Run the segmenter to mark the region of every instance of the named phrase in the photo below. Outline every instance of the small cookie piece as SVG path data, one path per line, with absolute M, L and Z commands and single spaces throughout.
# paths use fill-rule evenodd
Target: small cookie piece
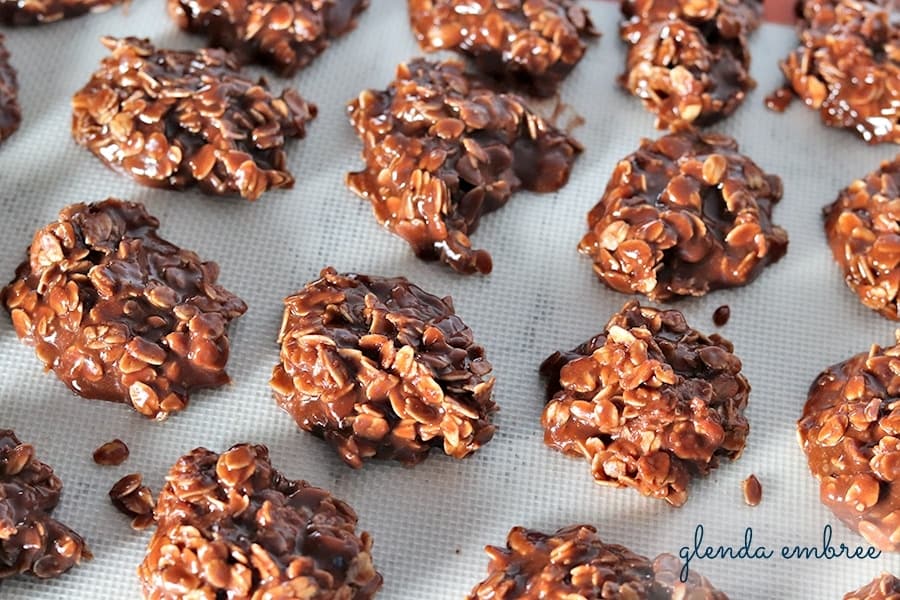
M 690 328 L 680 311 L 642 307 L 632 300 L 611 318 L 604 331 L 570 352 L 556 352 L 541 364 L 541 372 L 548 380 L 548 402 L 542 416 L 545 444 L 568 455 L 587 458 L 596 483 L 613 487 L 633 487 L 646 496 L 664 499 L 676 507 L 687 501 L 689 480 L 696 475 L 707 475 L 724 458 L 735 461 L 743 451 L 750 426 L 743 415 L 751 388 L 729 341 L 716 334 L 706 336 Z
M 426 51 L 455 50 L 474 58 L 481 72 L 505 84 L 521 87 L 526 92 L 543 97 L 554 96 L 560 83 L 577 64 L 585 53 L 587 40 L 599 35 L 594 27 L 588 10 L 573 0 L 531 0 L 527 1 L 489 0 L 474 3 L 470 0 L 408 0 L 411 25 L 420 46 Z
M 9 63 L 10 55 L 5 46 L 5 37 L 0 33 L 0 142 L 11 135 L 18 129 L 21 122 L 21 110 L 18 101 L 18 82 L 16 70 Z
M 41 579 L 57 577 L 91 556 L 82 537 L 51 516 L 59 501 L 63 483 L 49 466 L 37 460 L 33 446 L 21 443 L 12 430 L 0 430 L 0 580 L 23 573 L 29 573 Z
M 120 465 L 126 461 L 130 455 L 130 451 L 127 445 L 121 439 L 116 438 L 99 446 L 93 453 L 92 458 L 95 463 L 102 466 L 116 466 Z
M 143 476 L 138 473 L 133 473 L 120 478 L 111 488 L 108 495 L 112 504 L 118 511 L 132 520 L 132 527 L 137 530 L 142 530 L 149 526 L 154 520 L 154 503 L 151 489 L 143 483 Z
M 365 170 L 347 175 L 348 187 L 372 203 L 376 220 L 409 243 L 418 257 L 427 260 L 441 260 L 459 273 L 489 273 L 493 265 L 488 251 L 472 249 L 469 237 L 475 230 L 482 215 L 504 206 L 514 192 L 522 188 L 543 193 L 557 190 L 566 184 L 573 162 L 582 149 L 578 143 L 529 110 L 520 96 L 494 92 L 484 80 L 465 72 L 463 64 L 452 60 L 438 63 L 418 59 L 398 66 L 396 78 L 385 91 L 365 90 L 349 106 L 350 119 L 362 141 Z
M 840 193 L 836 201 L 825 208 L 825 231 L 834 259 L 842 269 L 847 285 L 858 294 L 863 304 L 890 319 L 900 320 L 898 291 L 900 292 L 900 189 L 900 154 L 894 160 L 883 162 L 879 171 L 868 174 L 864 179 L 858 179 Z
M 741 286 L 753 281 L 766 266 L 779 260 L 787 252 L 788 234 L 772 222 L 772 209 L 783 195 L 780 177 L 764 173 L 751 159 L 739 153 L 738 143 L 728 136 L 687 131 L 667 135 L 655 141 L 643 140 L 639 150 L 618 163 L 600 200 L 587 215 L 589 231 L 580 242 L 579 251 L 593 259 L 595 273 L 601 281 L 614 290 L 626 293 L 641 293 L 658 302 L 677 296 L 700 296 L 717 289 Z
M 271 382 L 278 404 L 295 419 L 300 427 L 329 442 L 350 466 L 360 468 L 364 459 L 375 457 L 395 459 L 409 465 L 425 460 L 432 447 L 442 447 L 446 454 L 461 459 L 487 443 L 495 433 L 489 417 L 497 410 L 492 398 L 494 380 L 482 347 L 474 342 L 472 330 L 456 315 L 450 298 L 437 298 L 403 278 L 384 278 L 353 274 L 341 275 L 326 267 L 319 278 L 285 301 L 286 308 L 279 337 L 281 362 L 274 369 Z
M 550 535 L 521 527 L 514 527 L 508 535 L 506 548 L 491 546 L 485 548 L 489 556 L 488 577 L 474 588 L 467 600 L 563 599 L 568 598 L 599 599 L 603 598 L 669 600 L 688 598 L 692 600 L 727 600 L 727 596 L 713 587 L 705 578 L 691 571 L 685 583 L 679 580 L 681 566 L 679 559 L 666 553 L 653 560 L 635 553 L 623 546 L 603 543 L 593 526 L 576 525 L 563 528 Z
M 369 0 L 207 0 L 200 2 L 189 0 L 167 0 L 169 14 L 179 27 L 187 31 L 206 35 L 210 46 L 226 48 L 243 64 L 254 62 L 272 66 L 281 76 L 289 77 L 307 65 L 327 48 L 330 40 L 350 31 L 355 27 L 357 15 L 368 7 Z
M 891 347 L 872 346 L 870 350 L 828 368 L 813 381 L 798 427 L 798 439 L 807 457 L 810 470 L 820 484 L 820 500 L 851 529 L 857 531 L 871 544 L 884 551 L 900 551 L 900 375 L 900 330 L 897 331 L 898 343 Z
M 122 2 L 121 0 L 0 0 L 0 24 L 11 26 L 25 26 L 51 23 L 64 19 L 76 17 L 89 13 L 106 11 L 111 7 Z
M 295 90 L 286 89 L 279 98 L 272 95 L 263 78 L 255 82 L 243 76 L 236 61 L 223 50 L 176 51 L 156 50 L 147 39 L 105 37 L 102 41 L 111 52 L 87 84 L 73 96 L 72 134 L 76 142 L 90 150 L 108 166 L 148 186 L 182 189 L 197 184 L 205 194 L 236 194 L 253 201 L 268 189 L 291 187 L 295 179 L 286 169 L 285 140 L 305 137 L 305 125 L 316 115 L 316 106 L 306 103 Z
M 625 71 L 619 81 L 628 91 L 642 100 L 646 108 L 657 115 L 656 126 L 660 128 L 682 129 L 686 126 L 705 126 L 713 124 L 732 114 L 740 105 L 756 82 L 749 76 L 750 57 L 747 36 L 760 26 L 763 0 L 622 0 L 621 7 L 625 19 L 620 28 L 621 39 L 629 44 Z
M 780 65 L 788 86 L 809 107 L 819 111 L 823 122 L 828 126 L 853 130 L 867 143 L 900 142 L 900 28 L 896 0 L 804 0 L 798 7 L 802 9 L 799 30 L 800 44 Z
M 221 455 L 200 447 L 181 457 L 171 469 L 156 506 L 157 527 L 138 572 L 144 598 L 162 600 L 184 598 L 302 598 L 328 600 L 370 600 L 382 585 L 382 576 L 374 570 L 371 557 L 372 539 L 367 532 L 356 534 L 357 516 L 350 506 L 304 481 L 288 479 L 271 465 L 266 446 L 239 444 Z
M 868 584 L 856 590 L 845 595 L 843 600 L 900 600 L 900 579 L 886 572 L 884 572 Z
M 34 348 L 39 359 L 76 393 L 84 397 L 126 403 L 147 417 L 161 419 L 184 408 L 192 390 L 222 386 L 229 381 L 225 368 L 229 352 L 227 325 L 247 310 L 243 301 L 217 284 L 218 266 L 212 262 L 202 262 L 195 253 L 179 248 L 156 235 L 159 221 L 148 214 L 142 205 L 110 199 L 99 203 L 70 205 L 60 212 L 59 219 L 36 232 L 27 259 L 17 269 L 15 278 L 0 295 L 19 337 Z

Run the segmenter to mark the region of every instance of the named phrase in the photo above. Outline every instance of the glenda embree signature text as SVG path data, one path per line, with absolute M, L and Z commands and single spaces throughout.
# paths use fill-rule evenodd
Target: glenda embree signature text
M 708 559 L 741 560 L 747 559 L 768 560 L 776 556 L 776 549 L 753 544 L 753 531 L 751 527 L 745 528 L 742 546 L 716 546 L 703 544 L 704 528 L 702 524 L 698 524 L 694 531 L 692 546 L 684 546 L 679 549 L 679 556 L 684 562 L 679 576 L 682 582 L 686 582 L 689 575 L 691 561 Z M 842 542 L 836 546 L 832 544 L 832 529 L 830 525 L 824 525 L 821 542 L 817 545 L 810 546 L 798 545 L 783 545 L 778 552 L 780 558 L 790 560 L 798 559 L 807 560 L 813 559 L 830 560 L 841 558 L 852 559 L 877 559 L 882 552 L 871 546 L 861 546 L 849 547 Z

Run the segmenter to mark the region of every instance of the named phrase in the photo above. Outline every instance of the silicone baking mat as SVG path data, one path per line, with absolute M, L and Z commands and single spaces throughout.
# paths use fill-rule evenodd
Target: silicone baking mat
M 817 115 L 796 102 L 783 116 L 766 111 L 762 98 L 782 82 L 776 63 L 796 41 L 791 27 L 765 24 L 752 38 L 752 74 L 760 84 L 737 113 L 717 129 L 736 137 L 747 154 L 784 180 L 785 197 L 773 214 L 791 235 L 788 254 L 750 286 L 677 303 L 693 326 L 712 333 L 714 308 L 728 303 L 733 315 L 721 332 L 733 341 L 753 388 L 748 411 L 752 431 L 743 457 L 691 485 L 689 502 L 680 510 L 633 492 L 596 487 L 585 462 L 567 458 L 544 447 L 539 421 L 545 395 L 537 367 L 554 350 L 573 347 L 597 332 L 627 298 L 602 287 L 575 248 L 585 229 L 585 215 L 599 197 L 617 160 L 634 150 L 643 136 L 657 136 L 651 115 L 615 85 L 625 54 L 616 32 L 618 13 L 615 3 L 589 2 L 601 37 L 562 87 L 562 100 L 586 122 L 573 132 L 586 146 L 568 185 L 557 194 L 518 194 L 505 209 L 485 219 L 473 241 L 494 254 L 494 272 L 488 276 L 458 276 L 444 266 L 417 261 L 404 242 L 378 228 L 368 207 L 343 186 L 343 174 L 359 166 L 360 145 L 345 116 L 345 103 L 365 87 L 384 88 L 397 63 L 419 54 L 408 25 L 404 1 L 374 0 L 355 30 L 292 80 L 269 77 L 274 88 L 293 84 L 321 110 L 306 139 L 289 147 L 289 163 L 298 180 L 294 190 L 267 193 L 256 203 L 144 188 L 112 172 L 70 139 L 70 99 L 106 53 L 97 39 L 104 34 L 147 36 L 162 48 L 200 47 L 202 40 L 179 32 L 167 17 L 162 0 L 140 0 L 129 7 L 45 27 L 4 31 L 21 80 L 22 128 L 0 148 L 0 276 L 10 279 L 34 233 L 68 203 L 116 197 L 143 202 L 162 221 L 161 235 L 221 264 L 221 282 L 247 301 L 250 311 L 232 327 L 231 386 L 196 394 L 187 410 L 163 423 L 148 421 L 124 406 L 74 397 L 17 339 L 8 318 L 0 318 L 0 426 L 14 428 L 63 479 L 65 488 L 57 516 L 86 537 L 96 557 L 56 581 L 41 582 L 23 575 L 0 585 L 2 598 L 129 598 L 140 594 L 135 573 L 151 531 L 134 532 L 106 497 L 111 484 L 126 473 L 141 472 L 156 493 L 170 464 L 199 444 L 220 451 L 241 440 L 267 444 L 278 469 L 333 491 L 358 510 L 361 527 L 374 535 L 374 559 L 385 580 L 384 600 L 460 600 L 486 572 L 485 544 L 501 544 L 514 524 L 550 531 L 575 522 L 596 524 L 604 538 L 651 556 L 690 545 L 697 524 L 705 527 L 705 544 L 740 546 L 746 527 L 753 527 L 753 546 L 820 545 L 825 525 L 834 526 L 834 543 L 862 544 L 823 507 L 793 432 L 810 383 L 822 368 L 877 343 L 892 343 L 894 324 L 864 308 L 846 288 L 825 247 L 820 211 L 843 187 L 897 152 L 896 146 L 868 147 L 850 133 L 825 129 Z M 434 294 L 449 295 L 495 366 L 498 434 L 470 460 L 456 461 L 437 454 L 413 469 L 382 461 L 353 472 L 329 446 L 298 429 L 272 400 L 267 381 L 279 354 L 275 343 L 284 298 L 328 265 L 347 271 L 406 276 Z M 877 560 L 782 560 L 695 560 L 691 565 L 735 599 L 837 598 L 886 569 L 900 574 L 900 558 L 886 555 Z M 91 451 L 116 436 L 126 441 L 133 454 L 123 466 L 112 468 L 93 465 Z M 740 482 L 752 472 L 762 480 L 765 498 L 756 509 L 743 504 Z

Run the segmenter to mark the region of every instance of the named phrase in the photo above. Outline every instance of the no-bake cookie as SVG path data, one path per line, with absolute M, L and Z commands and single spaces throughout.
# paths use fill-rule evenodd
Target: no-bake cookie
M 644 139 L 639 150 L 617 164 L 601 199 L 587 215 L 589 231 L 580 242 L 579 251 L 592 259 L 597 277 L 612 289 L 626 293 L 641 293 L 654 300 L 666 300 L 676 296 L 699 296 L 713 290 L 744 285 L 755 279 L 766 266 L 779 260 L 786 252 L 788 241 L 787 232 L 772 222 L 772 210 L 783 194 L 781 178 L 766 173 L 749 158 L 740 153 L 737 142 L 728 136 L 685 131 L 668 135 L 654 141 Z
M 271 382 L 278 404 L 293 417 L 300 427 L 328 441 L 348 464 L 357 468 L 370 457 L 393 458 L 409 465 L 422 461 L 435 446 L 454 458 L 464 458 L 489 441 L 495 430 L 489 419 L 496 408 L 492 399 L 493 377 L 482 347 L 475 343 L 472 330 L 456 315 L 451 299 L 435 297 L 403 278 L 384 278 L 353 274 L 341 275 L 327 267 L 320 278 L 285 300 L 286 308 L 279 338 L 281 362 L 275 367 Z
M 751 386 L 741 373 L 742 363 L 733 353 L 733 344 L 714 333 L 708 337 L 689 327 L 680 311 L 642 307 L 632 300 L 611 318 L 604 331 L 570 352 L 555 352 L 541 364 L 541 372 L 548 380 L 548 401 L 542 417 L 545 444 L 558 451 L 589 460 L 596 483 L 616 487 L 632 487 L 647 496 L 663 499 L 678 507 L 687 500 L 689 481 L 695 476 L 708 474 L 723 459 L 736 460 L 742 452 L 750 428 L 744 414 Z
M 222 50 L 176 51 L 154 49 L 148 40 L 103 38 L 103 44 L 111 51 L 87 84 L 73 96 L 72 134 L 76 142 L 90 150 L 111 168 L 149 186 L 181 189 L 194 185 L 209 194 L 236 194 L 253 201 L 268 189 L 291 187 L 294 180 L 286 165 L 285 143 L 291 138 L 304 138 L 306 124 L 316 115 L 316 107 L 304 101 L 297 92 L 289 88 L 276 98 L 262 79 L 255 81 L 243 76 L 235 59 Z
M 328 41 L 354 29 L 357 15 L 369 5 L 368 0 L 167 0 L 169 14 L 182 29 L 207 36 L 209 45 L 227 49 L 242 63 L 257 62 L 271 66 L 283 76 L 290 76 L 307 65 L 329 45 Z
M 676 600 L 688 598 L 692 600 L 727 600 L 727 596 L 713 587 L 706 579 L 692 571 L 685 582 L 680 581 L 681 563 L 673 555 L 663 554 L 653 560 L 635 553 L 620 545 L 604 543 L 592 526 L 579 525 L 563 528 L 550 535 L 516 526 L 508 535 L 506 548 L 489 546 L 485 549 L 491 559 L 488 569 L 488 577 L 474 588 L 467 598 L 471 600 L 566 599 Z
M 288 479 L 271 465 L 266 446 L 240 444 L 221 454 L 199 448 L 180 458 L 171 469 L 156 506 L 158 525 L 138 572 L 144 598 L 164 600 L 189 597 L 250 599 L 301 598 L 328 600 L 370 600 L 382 585 L 382 576 L 374 570 L 371 557 L 372 539 L 367 532 L 356 532 L 357 516 L 349 506 L 326 491 L 299 480 Z
M 97 12 L 104 11 L 124 0 L 0 0 L 0 24 L 15 26 L 35 25 L 55 22 L 64 19 L 80 16 L 90 12 Z
M 27 260 L 18 267 L 15 278 L 2 292 L 2 302 L 11 315 L 16 334 L 34 348 L 39 359 L 76 393 L 85 397 L 126 403 L 145 416 L 161 419 L 184 408 L 192 390 L 221 386 L 229 381 L 225 368 L 229 353 L 228 324 L 247 310 L 243 301 L 217 284 L 218 266 L 157 236 L 158 220 L 148 214 L 142 205 L 111 199 L 99 203 L 71 205 L 60 212 L 58 220 L 39 230 L 34 236 Z
M 853 130 L 868 143 L 891 142 L 900 144 L 900 21 L 896 0 L 805 0 L 797 6 L 802 10 L 799 28 L 800 45 L 780 63 L 789 88 L 808 106 L 820 112 L 823 122 L 828 126 Z M 790 98 L 783 95 L 783 99 L 773 103 L 775 110 L 783 110 Z
M 888 573 L 883 573 L 871 582 L 860 588 L 845 595 L 842 600 L 900 600 L 900 579 Z
M 371 202 L 377 221 L 408 242 L 419 258 L 443 261 L 459 273 L 489 272 L 493 265 L 488 251 L 473 249 L 469 237 L 474 232 L 482 215 L 502 207 L 519 188 L 544 193 L 557 190 L 567 182 L 573 162 L 582 146 L 531 111 L 518 95 L 494 92 L 486 81 L 465 72 L 461 62 L 449 61 L 437 63 L 417 59 L 397 67 L 396 78 L 384 91 L 364 90 L 349 106 L 350 119 L 363 143 L 364 170 L 347 175 L 349 188 Z
M 749 74 L 750 56 L 747 38 L 760 24 L 763 0 L 622 0 L 621 7 L 625 19 L 620 28 L 620 36 L 628 45 L 626 70 L 619 81 L 628 91 L 642 100 L 646 108 L 657 115 L 656 127 L 678 129 L 689 125 L 704 126 L 713 124 L 730 115 L 738 108 L 755 84 Z
M 836 201 L 825 208 L 825 231 L 834 258 L 842 270 L 847 285 L 857 293 L 864 305 L 891 319 L 898 320 L 898 292 L 900 288 L 900 154 L 892 161 L 885 161 L 879 170 L 855 181 L 840 193 Z
M 798 425 L 798 439 L 807 457 L 810 470 L 820 484 L 820 500 L 845 524 L 862 535 L 867 541 L 881 550 L 900 551 L 900 374 L 900 344 L 888 347 L 874 345 L 870 350 L 830 367 L 820 374 L 810 388 L 807 401 Z
M 409 0 L 409 11 L 412 28 L 421 47 L 426 51 L 455 50 L 474 58 L 480 71 L 505 84 L 515 86 L 538 96 L 551 96 L 556 92 L 560 81 L 575 67 L 585 53 L 587 41 L 598 34 L 593 25 L 588 9 L 574 0 L 478 0 Z
M 9 63 L 10 55 L 5 46 L 5 37 L 0 33 L 0 141 L 4 140 L 17 130 L 21 122 L 21 111 L 18 101 L 18 92 L 19 88 L 16 70 Z
M 60 499 L 62 483 L 51 467 L 37 460 L 33 446 L 21 442 L 11 430 L 0 430 L 0 583 L 6 578 L 23 573 L 29 573 L 41 579 L 57 577 L 91 556 L 82 537 L 51 516 Z

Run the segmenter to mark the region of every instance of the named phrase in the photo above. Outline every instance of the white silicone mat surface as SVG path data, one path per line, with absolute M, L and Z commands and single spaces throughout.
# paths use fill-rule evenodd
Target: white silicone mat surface
M 677 304 L 694 327 L 712 333 L 712 312 L 721 304 L 731 305 L 732 319 L 721 331 L 734 343 L 753 388 L 748 411 L 752 431 L 743 457 L 691 486 L 689 502 L 680 510 L 630 491 L 601 488 L 593 483 L 585 462 L 564 457 L 544 447 L 539 421 L 545 393 L 536 368 L 551 351 L 573 347 L 596 333 L 627 298 L 602 288 L 575 247 L 585 230 L 585 214 L 598 199 L 617 160 L 634 150 L 642 136 L 657 136 L 651 115 L 615 85 L 625 54 L 616 34 L 616 4 L 589 2 L 602 35 L 562 88 L 562 99 L 586 121 L 573 132 L 586 146 L 568 185 L 557 194 L 518 194 L 505 209 L 485 218 L 473 242 L 494 254 L 494 272 L 488 276 L 458 276 L 443 266 L 417 261 L 404 242 L 377 227 L 369 208 L 343 186 L 344 173 L 359 166 L 359 143 L 345 117 L 344 104 L 365 87 L 384 88 L 398 63 L 418 54 L 401 0 L 374 0 L 356 29 L 290 81 L 269 77 L 274 88 L 294 84 L 320 111 L 306 139 L 289 147 L 289 163 L 298 181 L 294 190 L 267 193 L 257 203 L 145 188 L 109 170 L 69 137 L 70 99 L 106 53 L 97 39 L 104 34 L 147 36 L 160 48 L 199 47 L 203 40 L 179 32 L 166 15 L 163 0 L 136 0 L 130 7 L 44 27 L 3 30 L 20 78 L 24 120 L 20 131 L 0 146 L 0 278 L 10 279 L 34 233 L 68 203 L 116 197 L 143 202 L 162 221 L 161 235 L 221 264 L 221 282 L 247 301 L 250 311 L 232 327 L 231 386 L 195 394 L 187 410 L 162 423 L 147 420 L 124 406 L 74 397 L 52 374 L 43 374 L 35 354 L 19 342 L 6 315 L 0 318 L 0 427 L 13 428 L 64 479 L 64 494 L 56 516 L 84 535 L 96 557 L 55 581 L 41 582 L 25 575 L 2 583 L 0 598 L 138 598 L 136 569 L 151 531 L 135 532 L 107 500 L 109 486 L 127 472 L 141 472 L 155 493 L 175 458 L 200 444 L 220 451 L 241 440 L 267 444 L 277 469 L 333 491 L 358 510 L 361 527 L 374 534 L 374 559 L 386 582 L 379 597 L 388 600 L 460 600 L 486 572 L 485 544 L 503 544 L 510 526 L 523 525 L 548 531 L 580 521 L 597 525 L 604 539 L 652 556 L 690 544 L 696 524 L 704 524 L 708 544 L 740 546 L 747 527 L 753 527 L 753 546 L 820 545 L 824 525 L 834 526 L 834 543 L 862 544 L 822 506 L 793 431 L 809 384 L 823 367 L 893 338 L 894 324 L 864 308 L 846 288 L 826 249 L 819 211 L 842 187 L 897 153 L 897 146 L 868 147 L 851 134 L 824 128 L 816 114 L 795 103 L 783 116 L 766 111 L 762 98 L 782 81 L 776 63 L 796 41 L 792 28 L 766 24 L 752 39 L 753 75 L 760 84 L 740 110 L 718 128 L 736 137 L 747 154 L 784 180 L 785 196 L 773 216 L 791 235 L 787 256 L 747 287 Z M 267 382 L 279 352 L 275 343 L 284 298 L 328 265 L 346 271 L 405 276 L 436 295 L 449 295 L 495 366 L 498 434 L 470 460 L 456 461 L 437 454 L 413 469 L 382 461 L 353 472 L 326 444 L 301 431 L 274 405 Z M 886 569 L 900 574 L 897 555 L 871 560 L 780 560 L 695 561 L 692 565 L 735 599 L 795 598 L 836 599 Z M 121 467 L 96 467 L 90 457 L 96 446 L 117 436 L 128 442 L 132 457 Z M 762 504 L 754 509 L 743 504 L 740 481 L 755 472 L 765 488 Z

